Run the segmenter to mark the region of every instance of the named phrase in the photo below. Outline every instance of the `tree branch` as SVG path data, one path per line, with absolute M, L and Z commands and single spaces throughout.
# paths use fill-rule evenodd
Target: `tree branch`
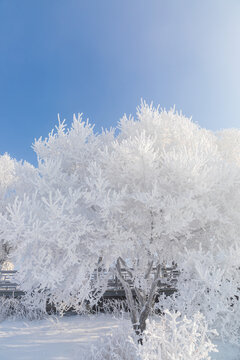
M 131 277 L 132 279 L 133 277 L 132 270 L 129 268 L 124 259 L 121 258 L 123 257 L 119 257 L 119 259 L 122 263 L 122 264 L 125 268 L 124 269 Z
M 147 279 L 148 279 L 149 276 L 152 270 L 153 265 L 153 261 L 152 260 L 149 264 L 149 266 L 144 278 Z
M 120 258 L 118 258 L 116 264 L 117 276 L 122 284 L 124 289 L 130 312 L 131 319 L 134 329 L 136 332 L 137 333 L 138 326 L 138 322 L 136 308 L 134 301 L 133 295 L 131 290 L 130 285 L 123 277 L 121 271 Z

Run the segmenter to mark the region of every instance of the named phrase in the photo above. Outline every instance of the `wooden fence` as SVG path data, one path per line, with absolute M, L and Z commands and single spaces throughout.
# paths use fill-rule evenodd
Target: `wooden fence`
M 24 295 L 24 292 L 20 289 L 18 284 L 15 279 L 15 276 L 17 272 L 16 270 L 0 270 L 0 296 L 17 297 Z M 172 294 L 175 290 L 177 279 L 179 273 L 175 265 L 170 267 L 166 266 L 161 269 L 161 274 L 159 282 L 159 293 L 165 293 L 168 295 Z M 102 298 L 125 298 L 125 293 L 121 283 L 116 276 L 111 276 L 108 281 L 107 289 L 104 294 Z M 122 269 L 122 273 L 125 280 L 131 284 L 131 280 L 129 276 L 128 272 Z M 93 275 L 93 281 L 95 281 L 98 275 L 95 272 Z

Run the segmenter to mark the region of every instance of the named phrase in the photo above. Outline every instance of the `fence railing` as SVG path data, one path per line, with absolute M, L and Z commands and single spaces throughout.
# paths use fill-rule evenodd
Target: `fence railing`
M 178 270 L 176 265 L 172 265 L 174 266 L 164 266 L 161 268 L 158 286 L 160 290 L 164 290 L 169 289 L 175 290 L 176 285 L 178 276 L 179 276 L 179 270 Z M 108 280 L 107 291 L 111 291 L 111 292 L 124 290 L 121 282 L 120 281 L 117 276 L 113 275 L 111 275 Z M 123 268 L 122 270 L 121 268 L 121 274 L 125 281 L 129 283 L 131 287 L 134 287 L 132 278 L 131 277 L 128 271 Z M 107 275 L 107 273 L 103 270 L 99 271 L 101 272 L 95 271 L 92 276 L 92 281 L 96 283 L 99 275 L 100 279 L 102 275 Z M 153 270 L 150 276 L 154 277 L 154 271 L 157 270 L 153 268 Z
M 15 270 L 0 270 L 0 295 L 13 294 L 17 294 L 22 295 L 23 293 L 20 288 L 15 278 L 17 271 Z M 163 291 L 170 290 L 174 290 L 177 280 L 179 273 L 175 265 L 173 266 L 168 266 L 162 267 L 160 275 L 159 285 L 159 289 Z M 106 293 L 106 295 L 115 296 L 113 295 L 120 292 L 124 293 L 124 290 L 120 281 L 116 276 L 113 275 L 109 277 Z M 122 275 L 127 282 L 133 287 L 132 281 L 128 271 L 122 269 Z M 96 271 L 93 275 L 92 279 L 94 283 L 100 274 Z
M 15 276 L 17 272 L 16 270 L 1 270 L 0 273 L 0 291 L 16 291 L 18 288 L 18 284 L 15 280 Z

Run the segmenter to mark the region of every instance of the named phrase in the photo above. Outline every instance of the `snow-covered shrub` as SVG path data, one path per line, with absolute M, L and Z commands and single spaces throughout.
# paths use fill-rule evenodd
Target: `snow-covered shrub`
M 184 316 L 183 318 L 179 312 L 174 313 L 166 310 L 164 316 L 147 322 L 147 327 L 143 336 L 143 345 L 139 344 L 136 336 L 129 322 L 123 320 L 119 321 L 119 326 L 113 330 L 111 335 L 108 335 L 102 338 L 86 353 L 82 354 L 79 360 L 170 360 L 207 360 L 211 359 L 208 353 L 217 351 L 216 347 L 210 340 L 210 335 L 216 335 L 216 331 L 208 329 L 207 323 L 203 315 L 199 313 L 194 314 L 192 319 L 188 319 Z
M 129 321 L 119 320 L 119 326 L 113 329 L 112 333 L 101 338 L 99 340 L 96 344 L 91 347 L 91 349 L 86 351 L 86 353 L 82 353 L 78 359 L 81 360 L 142 360 L 137 356 L 137 352 L 136 345 L 137 341 L 133 330 Z
M 105 314 L 110 314 L 117 318 L 122 318 L 126 315 L 127 317 L 126 309 L 127 311 L 127 302 L 126 300 L 110 299 L 112 298 L 108 299 L 102 299 L 102 301 L 96 307 L 96 312 L 102 313 L 100 312 L 102 312 Z
M 181 265 L 182 269 L 177 284 L 178 292 L 171 297 L 161 298 L 156 307 L 165 307 L 177 310 L 191 318 L 196 311 L 200 311 L 205 316 L 209 326 L 216 329 L 223 340 L 233 343 L 240 344 L 240 289 L 239 285 L 240 265 L 240 250 L 239 245 L 235 244 L 227 248 L 223 248 L 219 246 L 213 241 L 208 250 L 201 249 L 193 251 L 188 251 L 184 254 L 182 254 L 183 258 Z
M 179 312 L 174 313 L 166 310 L 165 313 L 160 322 L 152 321 L 147 320 L 147 327 L 144 334 L 143 346 L 138 346 L 138 353 L 141 360 L 207 360 L 211 359 L 208 353 L 217 351 L 216 346 L 210 341 L 210 335 L 217 333 L 213 330 L 209 330 L 207 323 L 203 315 L 198 312 L 190 319 L 181 316 Z
M 32 320 L 41 319 L 45 317 L 47 313 L 38 308 L 34 307 L 29 307 L 27 302 L 26 302 L 24 298 L 20 299 L 11 297 L 7 297 L 1 296 L 0 299 L 0 321 L 2 321 L 8 318 L 13 320 L 18 319 L 16 320 L 23 319 Z

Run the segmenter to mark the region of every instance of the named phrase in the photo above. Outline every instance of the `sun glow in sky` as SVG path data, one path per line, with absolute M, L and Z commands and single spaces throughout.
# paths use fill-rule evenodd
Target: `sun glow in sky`
M 116 126 L 118 120 L 124 113 L 133 114 L 141 98 L 169 108 L 175 104 L 176 108 L 204 127 L 215 130 L 228 127 L 240 127 L 240 0 L 168 0 L 123 0 L 119 1 L 109 0 L 43 0 L 39 1 L 25 0 L 0 0 L 0 119 L 1 123 L 0 140 L 0 154 L 7 152 L 13 157 L 35 163 L 36 161 L 31 145 L 35 138 L 47 135 L 57 122 L 57 114 L 71 123 L 73 113 L 83 112 L 85 118 L 89 118 L 91 123 L 95 123 L 98 131 L 103 127 Z

